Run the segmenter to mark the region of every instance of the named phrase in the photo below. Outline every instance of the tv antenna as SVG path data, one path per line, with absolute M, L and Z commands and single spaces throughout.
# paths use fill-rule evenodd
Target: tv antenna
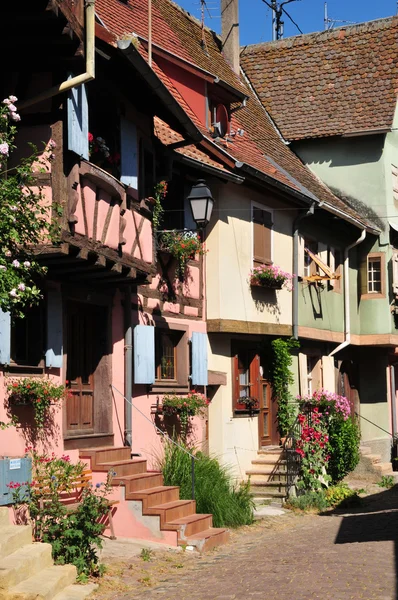
M 351 21 L 334 19 L 329 17 L 328 15 L 327 2 L 324 2 L 324 29 L 327 30 L 333 29 L 337 23 L 350 24 L 355 24 L 355 22 Z M 398 7 L 398 0 L 397 1 L 397 9 Z
M 283 2 L 279 2 L 276 0 L 270 0 L 269 2 L 266 0 L 262 0 L 272 11 L 272 40 L 275 41 L 283 38 L 284 30 L 284 26 L 283 15 L 285 14 L 298 30 L 302 34 L 303 32 L 284 7 L 287 4 L 297 1 L 302 1 L 300 0 L 284 0 Z

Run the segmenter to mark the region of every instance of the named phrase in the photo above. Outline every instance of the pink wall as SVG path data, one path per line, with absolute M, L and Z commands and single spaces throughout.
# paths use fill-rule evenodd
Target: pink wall
M 204 126 L 206 123 L 205 80 L 191 73 L 164 59 L 157 57 L 156 61 L 172 82 L 176 88 Z

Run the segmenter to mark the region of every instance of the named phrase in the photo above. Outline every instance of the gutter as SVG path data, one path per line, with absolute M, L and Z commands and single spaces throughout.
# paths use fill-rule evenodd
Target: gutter
M 277 188 L 283 192 L 295 197 L 298 200 L 308 205 L 314 204 L 314 199 L 307 196 L 301 192 L 287 185 L 280 182 L 274 178 L 265 174 L 251 166 L 245 163 L 239 161 L 235 161 L 235 167 L 240 168 L 244 171 L 253 176 Z M 321 203 L 317 198 L 317 203 L 321 205 Z
M 298 215 L 294 221 L 293 228 L 293 278 L 292 282 L 293 286 L 292 291 L 292 322 L 293 338 L 297 340 L 298 338 L 298 302 L 299 298 L 298 293 L 299 293 L 298 284 L 298 269 L 299 271 L 298 257 L 299 224 L 304 218 L 314 215 L 315 203 L 313 201 L 307 212 Z
M 366 235 L 366 229 L 363 229 L 359 238 L 354 242 L 345 248 L 344 253 L 344 305 L 345 327 L 345 341 L 335 348 L 328 356 L 332 356 L 338 352 L 351 344 L 350 318 L 349 277 L 349 251 L 353 248 L 361 243 L 365 239 Z
M 86 72 L 65 81 L 22 103 L 18 105 L 18 110 L 22 110 L 37 103 L 79 86 L 92 80 L 95 78 L 95 0 L 86 0 L 86 16 L 85 20 L 86 30 Z
M 124 338 L 125 360 L 125 387 L 124 391 L 125 401 L 125 418 L 124 439 L 124 443 L 132 448 L 132 388 L 133 382 L 132 371 L 133 367 L 132 344 L 132 332 L 131 287 L 129 284 L 126 288 L 124 296 L 124 325 L 125 333 Z
M 242 184 L 245 180 L 245 178 L 226 171 L 225 172 L 221 170 L 201 162 L 201 161 L 176 153 L 173 158 L 175 160 L 196 168 L 200 167 L 201 170 L 206 172 L 217 177 L 225 180 L 230 181 L 236 184 Z
M 356 227 L 364 230 L 365 225 L 341 210 L 334 207 L 326 202 L 323 205 L 324 209 L 350 223 Z M 380 235 L 380 230 L 377 228 L 369 226 L 366 226 L 366 230 L 370 233 L 376 235 Z

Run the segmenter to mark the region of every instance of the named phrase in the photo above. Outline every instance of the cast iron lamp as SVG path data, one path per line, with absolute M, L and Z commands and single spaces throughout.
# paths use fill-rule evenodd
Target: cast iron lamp
M 190 203 L 193 218 L 196 224 L 199 229 L 204 229 L 210 221 L 214 203 L 210 189 L 208 188 L 204 179 L 199 179 L 192 187 L 190 192 L 187 198 Z

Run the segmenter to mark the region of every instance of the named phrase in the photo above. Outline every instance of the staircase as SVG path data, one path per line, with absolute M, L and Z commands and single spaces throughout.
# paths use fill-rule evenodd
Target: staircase
M 350 474 L 350 476 L 366 477 L 373 476 L 392 476 L 397 483 L 398 481 L 398 472 L 394 472 L 392 466 L 392 462 L 382 462 L 380 455 L 372 453 L 371 448 L 361 445 L 359 449 L 360 451 L 360 460 L 358 465 Z
M 0 508 L 0 600 L 83 600 L 96 589 L 98 585 L 74 585 L 77 573 L 74 565 L 54 565 L 51 554 L 51 544 L 32 543 L 32 530 L 30 526 L 16 525 L 10 525 L 8 508 Z
M 139 458 L 131 459 L 131 447 L 105 447 L 80 450 L 80 459 L 90 460 L 93 477 L 99 473 L 103 479 L 104 474 L 111 470 L 115 473 L 112 480 L 112 485 L 123 490 L 121 501 L 114 516 L 114 525 L 116 535 L 161 541 L 173 545 L 184 545 L 203 552 L 229 541 L 229 532 L 225 528 L 212 528 L 212 514 L 196 514 L 196 502 L 192 500 L 180 500 L 178 486 L 163 486 L 163 477 L 161 472 L 147 470 L 147 460 Z
M 284 452 L 279 446 L 271 446 L 266 448 L 259 450 L 256 458 L 252 460 L 252 468 L 245 473 L 250 477 L 250 492 L 253 497 L 258 499 L 275 501 L 281 503 L 286 496 L 286 483 L 287 479 L 286 468 L 286 460 Z

